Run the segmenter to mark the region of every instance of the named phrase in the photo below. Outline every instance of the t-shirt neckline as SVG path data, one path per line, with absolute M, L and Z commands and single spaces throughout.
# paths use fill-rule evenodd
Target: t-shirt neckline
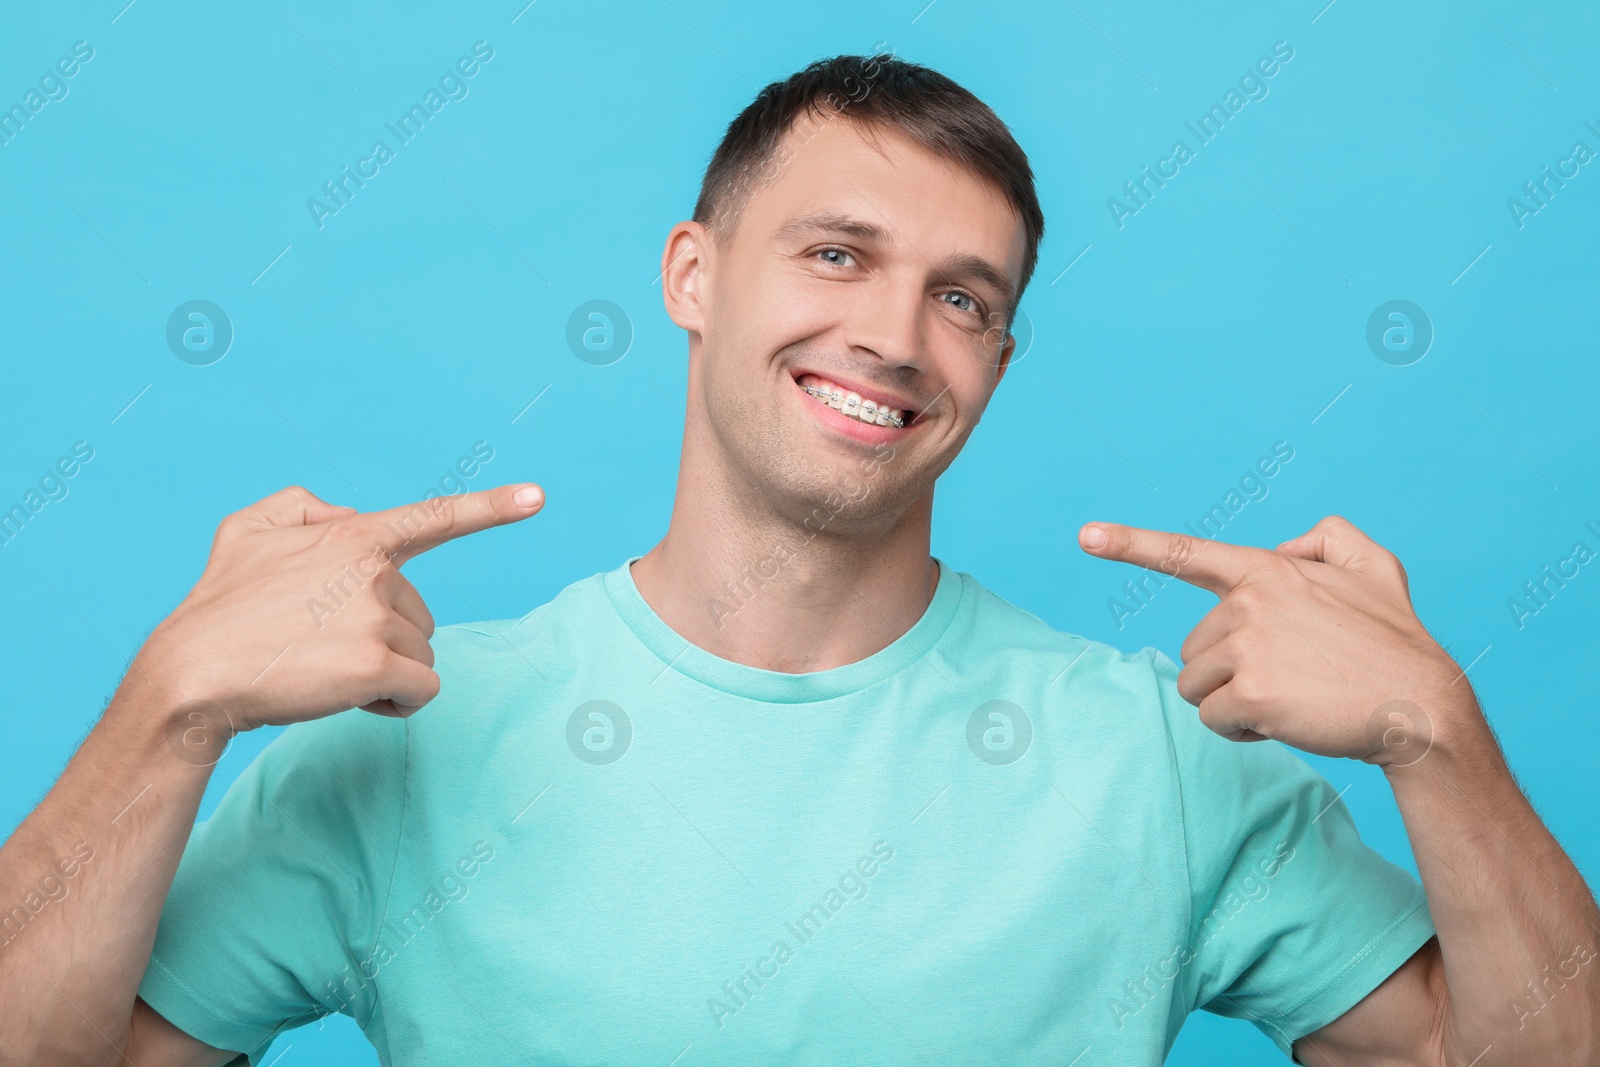
M 798 703 L 826 700 L 855 693 L 884 680 L 921 660 L 945 634 L 963 595 L 963 583 L 959 575 L 935 556 L 939 574 L 933 598 L 917 622 L 889 645 L 856 662 L 821 671 L 795 674 L 758 668 L 718 657 L 680 636 L 645 601 L 632 578 L 631 567 L 643 554 L 628 557 L 620 566 L 602 575 L 603 586 L 622 622 L 653 655 L 671 669 L 712 688 L 731 695 L 770 703 Z

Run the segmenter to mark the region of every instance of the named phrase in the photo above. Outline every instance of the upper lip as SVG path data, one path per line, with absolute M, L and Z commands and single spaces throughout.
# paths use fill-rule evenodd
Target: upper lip
M 793 376 L 797 382 L 799 377 L 809 374 L 833 383 L 858 394 L 865 400 L 871 400 L 881 408 L 886 406 L 895 409 L 908 412 L 914 412 L 918 410 L 912 403 L 892 393 L 869 387 L 835 373 L 801 367 L 793 369 Z

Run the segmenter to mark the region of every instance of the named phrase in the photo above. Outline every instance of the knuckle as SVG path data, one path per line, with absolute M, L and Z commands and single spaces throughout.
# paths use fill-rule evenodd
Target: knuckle
M 348 521 L 342 518 L 320 524 L 325 535 L 331 539 L 343 543 L 365 538 L 368 533 L 360 523 Z
M 382 633 L 387 628 L 390 617 L 390 610 L 375 597 L 361 594 L 348 603 L 348 607 L 354 623 L 366 634 Z
M 1261 610 L 1266 604 L 1265 597 L 1255 585 L 1250 583 L 1246 583 L 1238 586 L 1226 595 L 1233 611 L 1247 615 L 1253 615 Z
M 1265 551 L 1258 555 L 1254 563 L 1254 568 L 1264 575 L 1274 579 L 1283 579 L 1299 573 L 1299 569 L 1291 558 L 1275 552 Z
M 309 490 L 299 484 L 292 484 L 277 490 L 258 501 L 256 506 L 287 503 L 308 503 L 319 500 Z
M 391 652 L 384 642 L 376 640 L 362 642 L 358 648 L 351 653 L 349 663 L 356 677 L 365 683 L 374 684 L 385 678 L 388 673 Z
M 1189 539 L 1181 535 L 1169 535 L 1166 541 L 1161 569 L 1171 575 L 1175 575 L 1192 560 L 1194 553 Z
M 1276 553 L 1263 553 L 1252 561 L 1247 572 L 1249 580 L 1242 585 L 1240 589 L 1252 589 L 1252 598 L 1259 603 L 1264 603 L 1266 599 L 1261 590 L 1251 588 L 1258 582 L 1274 587 L 1301 577 L 1301 572 L 1292 559 Z
M 1187 666 L 1180 671 L 1175 682 L 1176 688 L 1182 698 L 1188 703 L 1198 706 L 1200 700 L 1205 694 L 1200 693 L 1196 684 L 1194 672 Z
M 435 500 L 431 522 L 435 524 L 436 530 L 443 535 L 453 534 L 459 527 L 462 519 L 461 507 L 458 499 L 452 496 L 443 496 Z
M 1271 684 L 1257 671 L 1243 671 L 1235 675 L 1231 687 L 1235 701 L 1242 707 L 1251 710 L 1259 710 L 1270 706 L 1272 702 Z
M 407 717 L 435 699 L 441 690 L 441 683 L 438 674 L 430 669 L 418 678 L 414 686 L 405 694 L 408 699 L 407 703 L 395 702 L 397 713 L 400 717 Z M 410 699 L 416 699 L 416 704 L 408 703 Z

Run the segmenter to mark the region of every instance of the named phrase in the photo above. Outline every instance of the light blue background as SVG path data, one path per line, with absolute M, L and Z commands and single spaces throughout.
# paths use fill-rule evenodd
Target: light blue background
M 939 491 L 934 552 L 1052 624 L 1127 648 L 1176 650 L 1213 598 L 1173 583 L 1119 629 L 1107 604 L 1133 572 L 1080 554 L 1074 530 L 1094 518 L 1179 530 L 1211 507 L 1278 440 L 1295 456 L 1225 528 L 1224 540 L 1272 546 L 1332 512 L 1347 516 L 1403 558 L 1422 619 L 1465 666 L 1527 792 L 1581 869 L 1597 865 L 1594 679 L 1600 564 L 1590 564 L 1520 629 L 1506 602 L 1581 539 L 1600 550 L 1596 351 L 1600 162 L 1590 163 L 1519 229 L 1506 201 L 1600 126 L 1600 9 L 1455 0 L 1416 3 L 978 4 L 975 0 L 759 5 L 691 0 L 378 6 L 256 0 L 219 4 L 113 1 L 13 8 L 0 29 L 0 105 L 10 106 L 79 39 L 95 56 L 0 153 L 0 344 L 6 405 L 0 424 L 0 507 L 9 508 L 78 440 L 96 455 L 0 554 L 7 701 L 0 825 L 12 829 L 48 787 L 119 681 L 127 658 L 197 578 L 220 517 L 288 483 L 366 511 L 420 498 L 480 439 L 496 450 L 473 487 L 537 479 L 550 501 L 535 520 L 446 546 L 407 567 L 441 622 L 522 615 L 569 583 L 645 550 L 663 533 L 674 488 L 687 348 L 654 283 L 666 230 L 690 213 L 703 168 L 726 124 L 761 86 L 825 55 L 885 47 L 948 73 L 997 109 L 1032 158 L 1049 229 L 1024 305 L 1034 337 Z M 478 39 L 496 56 L 320 231 L 305 203 L 367 148 Z M 1161 155 L 1280 39 L 1295 58 L 1124 227 L 1115 226 L 1105 201 Z M 1392 796 L 1373 767 L 1311 758 L 1340 789 L 1371 844 L 1415 870 Z M 1249 1025 L 1195 1014 L 1168 1062 L 1178 1065 L 1283 1063 Z M 222 305 L 237 332 L 226 358 L 202 368 L 177 360 L 163 340 L 169 313 L 192 298 Z M 1437 332 L 1426 358 L 1402 368 L 1378 360 L 1364 339 L 1368 314 L 1395 297 L 1421 304 Z M 624 307 L 635 333 L 630 352 L 609 367 L 579 361 L 564 341 L 568 314 L 595 297 Z M 280 1039 L 284 1067 L 376 1062 L 353 1024 L 339 1018 Z M 219 766 L 202 814 L 267 740 L 266 730 L 239 738 Z

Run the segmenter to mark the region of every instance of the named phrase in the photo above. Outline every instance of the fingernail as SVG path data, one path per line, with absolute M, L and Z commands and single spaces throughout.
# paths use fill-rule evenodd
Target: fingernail
M 542 503 L 544 495 L 541 489 L 535 485 L 527 485 L 518 489 L 513 496 L 513 501 L 517 506 L 527 508 L 535 507 Z
M 1103 528 L 1095 525 L 1088 525 L 1080 532 L 1080 544 L 1087 549 L 1097 549 L 1103 547 L 1107 542 L 1107 534 Z

